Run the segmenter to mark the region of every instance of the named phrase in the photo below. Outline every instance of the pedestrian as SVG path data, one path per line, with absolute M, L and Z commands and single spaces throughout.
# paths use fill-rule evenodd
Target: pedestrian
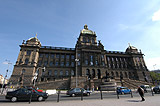
M 144 95 L 144 90 L 140 87 L 138 87 L 137 91 L 141 97 L 143 102 L 144 100 L 145 102 Z

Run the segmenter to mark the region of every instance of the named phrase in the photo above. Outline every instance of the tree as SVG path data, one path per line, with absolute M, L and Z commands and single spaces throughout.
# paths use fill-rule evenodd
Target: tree
M 160 80 L 160 73 L 152 72 L 150 72 L 151 78 L 152 76 L 153 81 L 157 81 Z

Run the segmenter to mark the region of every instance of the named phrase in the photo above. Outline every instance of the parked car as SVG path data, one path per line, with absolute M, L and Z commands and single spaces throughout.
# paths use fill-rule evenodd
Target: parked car
M 160 85 L 158 85 L 154 87 L 153 90 L 155 93 L 160 93 Z
M 9 99 L 13 102 L 20 100 L 30 100 L 30 96 L 31 97 L 32 97 L 31 99 L 32 100 L 36 100 L 40 101 L 45 100 L 48 98 L 48 94 L 47 93 L 39 92 L 38 91 L 34 89 L 34 91 L 31 87 L 31 89 L 27 88 L 20 88 L 14 91 L 8 92 L 7 93 L 5 97 L 7 99 Z M 31 93 L 33 95 L 31 96 Z
M 68 90 L 66 94 L 72 96 L 72 97 L 80 95 L 83 93 L 83 95 L 88 96 L 90 96 L 91 91 L 87 90 L 86 90 L 83 88 L 75 88 Z
M 117 93 L 120 94 L 127 94 L 131 93 L 131 89 L 129 89 L 126 87 L 117 87 Z
M 140 87 L 143 89 L 146 94 L 148 91 L 151 91 L 151 89 L 149 85 L 141 85 Z
M 35 89 L 36 91 L 37 90 L 39 92 L 44 92 L 44 91 L 40 89 L 36 89 L 34 88 L 36 87 L 28 86 L 23 86 L 20 88 L 32 89 L 33 93 Z

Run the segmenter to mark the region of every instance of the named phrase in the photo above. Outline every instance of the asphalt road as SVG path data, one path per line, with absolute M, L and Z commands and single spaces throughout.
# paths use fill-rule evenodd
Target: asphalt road
M 65 94 L 66 93 L 61 93 L 59 97 L 59 102 L 64 101 L 73 101 L 77 100 L 75 101 L 90 100 L 96 100 L 100 99 L 98 100 L 105 99 L 118 99 L 117 94 L 114 92 L 102 92 L 102 96 L 101 97 L 101 93 L 96 91 L 96 92 L 90 94 L 92 95 L 88 96 L 82 96 L 84 97 L 79 96 L 75 97 L 71 97 Z M 132 98 L 133 95 L 133 99 L 135 97 L 139 97 L 139 94 L 134 91 L 132 94 L 131 96 L 131 94 L 119 95 L 119 99 L 124 98 Z M 58 98 L 58 95 L 56 94 L 52 95 L 51 94 L 45 102 L 57 102 Z M 0 95 L 0 103 L 13 103 L 8 100 L 6 100 L 4 95 Z M 152 96 L 152 93 L 150 92 L 146 93 L 145 92 L 145 97 L 149 97 Z M 25 102 L 29 102 L 27 101 L 21 101 L 19 102 L 17 103 Z M 160 94 L 156 94 L 156 95 L 160 95 Z

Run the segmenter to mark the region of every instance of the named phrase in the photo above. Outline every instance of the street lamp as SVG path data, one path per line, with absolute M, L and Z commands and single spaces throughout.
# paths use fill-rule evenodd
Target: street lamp
M 45 72 L 45 67 L 41 68 L 42 67 L 38 67 L 36 70 L 36 71 L 33 78 L 33 86 L 35 87 L 36 80 L 39 73 L 38 72 L 38 71 L 40 68 L 44 70 Z

